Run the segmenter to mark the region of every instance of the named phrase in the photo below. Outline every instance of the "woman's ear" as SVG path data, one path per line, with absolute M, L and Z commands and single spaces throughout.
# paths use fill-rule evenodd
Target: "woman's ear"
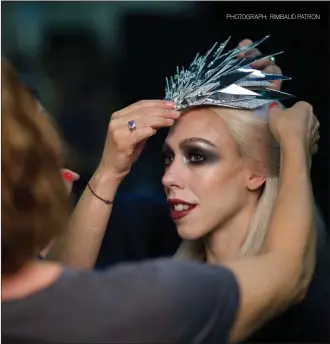
M 251 191 L 254 191 L 258 189 L 265 183 L 266 179 L 266 175 L 263 173 L 257 173 L 252 174 L 248 177 L 246 185 L 247 189 Z

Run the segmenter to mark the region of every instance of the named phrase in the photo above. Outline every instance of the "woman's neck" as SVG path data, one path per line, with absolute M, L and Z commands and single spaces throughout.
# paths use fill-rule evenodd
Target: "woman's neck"
M 252 202 L 244 208 L 233 218 L 211 233 L 204 240 L 206 255 L 206 261 L 213 264 L 218 264 L 235 258 L 240 248 L 244 242 L 248 233 L 255 212 L 256 202 Z

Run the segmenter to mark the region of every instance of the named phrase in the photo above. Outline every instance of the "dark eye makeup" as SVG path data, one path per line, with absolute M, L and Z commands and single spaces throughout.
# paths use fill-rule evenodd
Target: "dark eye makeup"
M 219 155 L 214 150 L 214 148 L 207 148 L 197 144 L 190 144 L 188 145 L 183 145 L 180 150 L 182 154 L 184 159 L 188 162 L 189 165 L 197 166 L 214 163 L 219 160 Z M 175 159 L 175 155 L 172 149 L 166 144 L 163 151 L 165 160 L 165 166 L 169 166 Z
M 183 151 L 184 157 L 188 160 L 189 164 L 196 165 L 202 165 L 211 163 L 215 162 L 219 160 L 219 156 L 218 155 L 213 149 L 209 149 L 197 146 L 191 146 L 193 145 L 185 147 L 184 146 Z

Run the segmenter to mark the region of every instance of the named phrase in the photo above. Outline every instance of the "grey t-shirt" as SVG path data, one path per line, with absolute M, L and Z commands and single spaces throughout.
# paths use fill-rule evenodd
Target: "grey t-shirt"
M 120 265 L 104 272 L 92 272 L 71 270 L 67 269 L 53 285 L 26 298 L 2 303 L 2 339 L 4 343 L 32 342 L 69 343 L 146 343 L 159 344 L 172 343 L 217 344 L 226 343 L 239 306 L 239 287 L 234 275 L 227 268 L 203 265 L 197 263 L 178 261 L 171 258 L 140 263 Z

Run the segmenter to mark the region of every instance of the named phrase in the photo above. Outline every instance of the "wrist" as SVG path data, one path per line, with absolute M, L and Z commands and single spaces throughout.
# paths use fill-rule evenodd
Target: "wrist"
M 102 161 L 94 173 L 95 179 L 96 179 L 101 183 L 108 183 L 108 182 L 120 184 L 127 175 L 129 173 L 120 173 L 116 171 L 112 168 L 103 164 L 102 165 Z
M 310 159 L 310 151 L 308 147 L 308 144 L 303 141 L 302 139 L 295 137 L 291 137 L 291 138 L 284 140 L 280 143 L 280 147 L 282 159 L 288 157 L 288 159 L 292 158 L 296 159 L 303 160 L 308 164 L 308 163 Z
M 294 135 L 291 135 L 287 137 L 283 139 L 282 138 L 280 143 L 281 149 L 292 150 L 292 147 L 296 148 L 294 149 L 306 150 L 308 146 L 307 141 L 302 137 Z
M 117 174 L 112 172 L 108 169 L 105 169 L 99 166 L 94 173 L 92 177 L 89 182 L 90 186 L 92 187 L 94 192 L 101 196 L 102 198 L 112 200 L 114 197 L 119 186 L 123 179 L 123 177 Z

